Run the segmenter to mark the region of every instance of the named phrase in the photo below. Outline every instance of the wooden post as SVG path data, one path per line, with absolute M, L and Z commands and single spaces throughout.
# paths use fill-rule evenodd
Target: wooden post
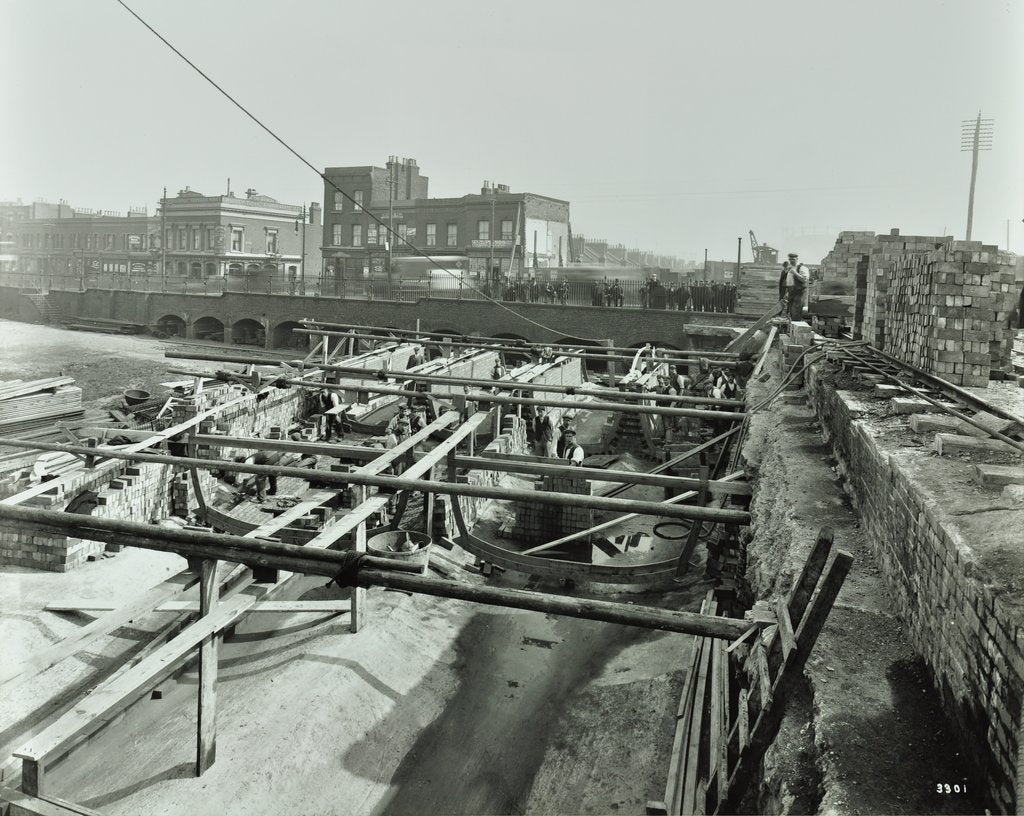
M 689 559 L 695 549 L 703 524 L 701 520 L 692 520 L 688 536 L 677 561 L 675 577 L 679 579 L 689 571 Z M 708 496 L 708 489 L 709 467 L 702 464 L 699 469 L 700 487 L 698 493 L 698 504 L 702 507 L 707 504 Z
M 350 633 L 357 633 L 362 625 L 365 612 L 366 589 L 362 587 L 352 586 L 351 594 Z M 366 552 L 366 520 L 360 522 L 353 532 L 353 549 L 357 552 Z M 362 504 L 367 499 L 367 491 L 365 487 L 354 487 L 353 490 L 356 506 Z
M 435 494 L 430 491 L 424 493 L 424 519 L 426 535 L 433 541 L 433 523 L 435 503 Z M 436 477 L 436 467 L 431 467 L 428 476 L 429 480 L 434 481 Z
M 196 776 L 200 776 L 214 763 L 216 755 L 216 691 L 219 644 L 223 636 L 215 631 L 205 638 L 200 645 L 198 705 Z M 200 565 L 200 617 L 211 613 L 218 604 L 217 560 L 203 559 Z

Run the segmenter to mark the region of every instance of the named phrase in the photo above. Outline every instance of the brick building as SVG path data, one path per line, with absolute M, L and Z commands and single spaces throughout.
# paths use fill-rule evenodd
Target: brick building
M 369 166 L 326 168 L 325 175 L 330 183 L 325 183 L 323 245 L 326 271 L 343 279 L 386 279 L 388 232 L 366 214 L 370 212 L 387 225 L 392 218 L 396 234 L 449 269 L 459 270 L 473 281 L 545 274 L 532 271 L 558 267 L 569 257 L 569 202 L 531 193 L 512 193 L 506 185 L 485 184 L 479 193 L 453 198 L 429 198 L 427 177 L 423 176 L 415 160 L 391 157 L 384 168 Z M 429 276 L 430 263 L 415 260 L 416 253 L 398 239 L 393 248 L 393 278 Z M 354 198 L 355 204 L 336 191 L 332 183 Z
M 0 203 L 0 272 L 19 273 L 29 284 L 39 275 L 39 285 L 53 277 L 78 277 L 85 283 L 98 274 L 161 276 L 197 279 L 228 276 L 249 277 L 302 277 L 304 266 L 307 281 L 320 276 L 320 204 L 312 203 L 304 224 L 301 206 L 283 204 L 249 189 L 244 199 L 232 195 L 206 196 L 187 188 L 174 197 L 161 199 L 162 214 L 150 217 L 145 209 L 130 209 L 128 214 L 71 207 L 66 203 Z M 303 259 L 303 232 L 305 236 L 305 255 Z

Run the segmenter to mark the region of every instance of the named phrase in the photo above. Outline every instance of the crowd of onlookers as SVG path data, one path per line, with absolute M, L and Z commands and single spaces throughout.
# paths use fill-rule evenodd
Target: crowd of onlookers
M 654 276 L 644 281 L 570 281 L 564 279 L 544 282 L 535 280 L 507 281 L 501 288 L 500 297 L 503 301 L 575 305 L 710 312 L 735 312 L 737 297 L 737 286 L 731 283 L 700 280 L 665 285 Z M 485 294 L 493 297 L 492 286 L 484 286 Z

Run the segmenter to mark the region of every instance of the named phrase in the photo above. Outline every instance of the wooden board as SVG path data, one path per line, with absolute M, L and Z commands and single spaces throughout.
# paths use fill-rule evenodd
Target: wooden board
M 250 614 L 262 613 L 285 614 L 309 613 L 326 614 L 334 614 L 348 611 L 347 601 L 326 601 L 259 601 L 249 610 Z M 117 608 L 107 603 L 94 600 L 67 600 L 48 604 L 43 608 L 47 611 L 91 613 L 112 611 Z M 199 612 L 199 601 L 171 601 L 158 605 L 153 612 Z

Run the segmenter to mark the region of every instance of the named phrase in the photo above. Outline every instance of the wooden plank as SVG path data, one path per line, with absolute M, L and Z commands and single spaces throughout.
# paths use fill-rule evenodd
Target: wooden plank
M 787 660 L 791 652 L 797 648 L 793 629 L 786 603 L 781 597 L 776 600 L 776 611 L 779 637 L 781 638 L 783 660 Z
M 365 606 L 366 588 L 356 586 L 351 588 L 351 608 L 350 629 L 351 633 L 357 633 L 362 625 L 365 612 Z M 359 523 L 355 530 L 353 550 L 358 553 L 366 551 L 366 523 L 364 521 Z
M 300 502 L 279 515 L 272 518 L 257 528 L 246 534 L 248 538 L 270 537 L 297 520 L 307 515 L 313 510 L 336 496 L 338 490 L 316 490 L 304 494 Z
M 198 576 L 186 570 L 161 583 L 109 614 L 97 619 L 58 642 L 21 661 L 8 666 L 0 672 L 0 686 L 20 676 L 28 674 L 27 680 L 44 671 L 68 657 L 87 648 L 94 641 L 140 616 L 148 613 L 155 607 L 194 585 L 198 580 Z
M 758 638 L 751 653 L 760 689 L 762 710 L 771 706 L 773 700 L 772 683 L 769 670 L 766 650 L 762 639 Z
M 213 632 L 201 641 L 199 662 L 198 693 L 197 745 L 195 773 L 199 777 L 214 763 L 216 756 L 216 693 L 220 634 Z M 200 564 L 201 581 L 200 590 L 200 615 L 202 620 L 212 614 L 218 605 L 219 588 L 216 580 L 218 561 L 205 559 Z
M 791 621 L 795 626 L 799 626 L 811 597 L 828 558 L 833 544 L 834 532 L 831 527 L 825 526 L 820 529 L 815 544 L 802 569 L 801 573 L 793 587 L 788 604 L 788 610 Z
M 739 737 L 739 748 L 741 752 L 746 750 L 750 742 L 749 717 L 749 691 L 745 688 L 741 688 L 738 695 L 738 709 L 737 713 Z
M 350 608 L 347 601 L 326 600 L 328 601 L 259 601 L 249 610 L 249 614 L 264 613 L 284 614 L 289 613 L 315 613 L 319 614 L 347 612 Z M 113 611 L 116 607 L 102 601 L 88 600 L 66 600 L 47 604 L 44 608 L 47 611 L 93 613 Z M 171 601 L 158 605 L 153 612 L 199 612 L 200 606 L 199 601 Z
M 934 449 L 939 456 L 950 455 L 961 453 L 987 454 L 993 452 L 997 453 L 1016 454 L 1015 449 L 1003 441 L 972 436 L 943 433 L 936 433 L 934 440 Z
M 190 625 L 160 649 L 117 677 L 97 687 L 84 698 L 71 710 L 14 752 L 14 756 L 45 764 L 47 760 L 62 753 L 79 737 L 95 730 L 99 722 L 146 689 L 146 685 L 194 649 L 208 636 L 233 624 L 258 600 L 253 595 L 238 595 L 221 604 L 215 611 Z
M 103 816 L 99 812 L 85 806 L 52 796 L 33 796 L 6 786 L 0 786 L 0 805 L 5 805 L 9 807 L 0 807 L 0 815 L 5 816 Z
M 751 374 L 749 379 L 756 379 L 760 374 L 768 358 L 768 353 L 773 344 L 778 332 L 778 325 L 771 325 L 768 336 L 763 346 L 757 362 Z
M 687 573 L 690 567 L 689 560 L 696 546 L 701 531 L 703 527 L 703 522 L 698 520 L 692 520 L 689 532 L 677 560 L 675 574 L 676 578 L 681 578 Z M 697 502 L 700 507 L 706 505 L 708 500 L 708 483 L 709 469 L 707 465 L 701 465 L 699 469 L 699 486 Z
M 679 806 L 673 808 L 674 813 L 693 813 L 696 805 L 698 778 L 701 757 L 700 744 L 704 721 L 704 702 L 707 690 L 710 658 L 711 657 L 710 638 L 701 638 L 701 660 L 696 682 L 693 713 L 687 745 L 685 770 L 679 792 Z M 716 607 L 713 603 L 708 613 L 713 615 Z

